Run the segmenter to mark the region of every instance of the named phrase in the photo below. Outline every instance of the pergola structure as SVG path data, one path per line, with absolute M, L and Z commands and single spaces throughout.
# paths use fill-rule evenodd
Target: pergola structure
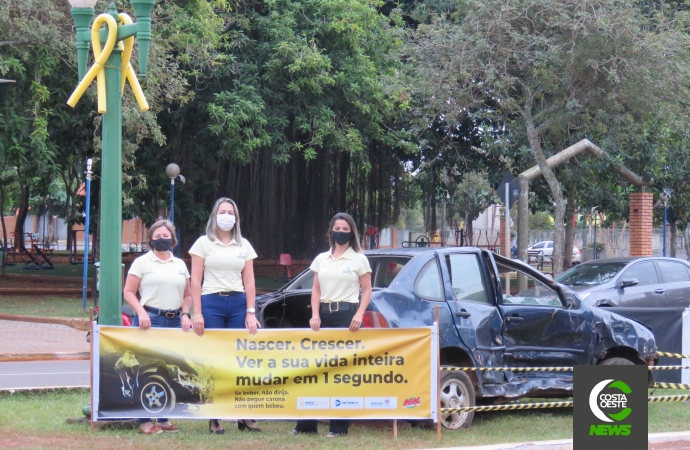
M 653 194 L 645 192 L 645 188 L 655 183 L 646 181 L 626 167 L 618 163 L 614 163 L 613 170 L 633 185 L 640 188 L 640 192 L 632 193 L 630 197 L 630 256 L 652 256 L 652 242 Z M 536 165 L 518 175 L 520 187 L 520 193 L 518 197 L 518 258 L 527 262 L 528 218 L 529 183 L 533 180 L 542 175 L 541 169 Z M 611 159 L 608 154 L 588 140 L 584 139 L 547 159 L 547 164 L 551 168 L 561 165 L 576 156 L 585 152 L 600 159 Z

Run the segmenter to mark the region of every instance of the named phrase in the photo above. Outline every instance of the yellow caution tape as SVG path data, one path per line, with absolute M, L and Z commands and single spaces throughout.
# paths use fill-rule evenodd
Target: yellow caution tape
M 690 400 L 690 395 L 687 394 L 683 395 L 678 395 L 658 396 L 654 396 L 648 397 L 648 402 L 651 403 L 664 402 L 668 402 L 683 401 Z
M 573 407 L 573 400 L 569 401 L 550 402 L 538 403 L 518 403 L 499 405 L 487 405 L 466 407 L 450 408 L 442 408 L 441 413 L 460 412 L 470 412 L 474 411 L 478 412 L 489 411 L 518 410 L 534 409 L 553 408 L 558 408 Z
M 101 14 L 96 18 L 91 29 L 92 44 L 95 60 L 93 65 L 80 82 L 66 103 L 72 107 L 76 105 L 92 81 L 96 78 L 98 98 L 98 112 L 103 115 L 106 111 L 106 91 L 104 65 L 111 54 L 117 42 L 117 24 L 114 18 L 108 14 Z M 124 47 L 121 41 L 118 47 L 123 50 L 122 61 L 122 81 L 121 92 L 123 92 L 125 80 L 129 80 L 133 92 L 141 110 L 146 112 L 149 108 L 140 85 L 131 66 L 130 61 L 134 40 L 134 36 L 125 39 Z M 100 30 L 104 23 L 108 28 L 108 37 L 104 48 L 101 47 Z M 132 24 L 131 18 L 125 14 L 119 14 L 120 21 L 126 24 Z
M 573 367 L 484 367 L 486 368 L 478 367 L 441 367 L 440 371 L 502 371 L 525 372 L 564 372 L 573 371 Z M 647 370 L 667 370 L 690 369 L 690 366 L 650 366 Z
M 657 354 L 659 356 L 675 358 L 684 359 L 690 359 L 690 355 L 686 355 L 674 353 L 664 352 L 659 351 Z
M 503 371 L 526 372 L 536 372 L 540 371 L 551 372 L 561 372 L 572 371 L 574 367 L 515 367 L 511 368 L 505 367 L 488 367 L 484 368 L 478 367 L 441 367 L 440 371 Z
M 573 406 L 573 400 L 569 401 L 550 402 L 536 403 L 516 403 L 500 405 L 488 405 L 464 407 L 452 408 L 442 408 L 440 413 L 471 412 L 502 411 L 509 410 L 543 409 L 548 408 L 565 408 Z M 647 397 L 649 403 L 669 402 L 686 401 L 690 400 L 690 394 L 682 395 L 654 396 Z
M 652 387 L 654 388 L 669 389 L 690 390 L 690 384 L 667 383 L 665 383 L 667 382 L 655 382 Z

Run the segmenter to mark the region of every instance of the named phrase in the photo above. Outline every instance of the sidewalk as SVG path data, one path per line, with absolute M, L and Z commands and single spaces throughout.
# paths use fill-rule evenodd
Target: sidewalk
M 68 359 L 89 359 L 90 346 L 86 341 L 86 332 L 75 329 L 65 325 L 4 320 L 0 320 L 0 361 L 22 361 Z
M 573 439 L 565 439 L 563 440 L 538 441 L 515 443 L 494 444 L 490 445 L 462 447 L 455 447 L 439 448 L 435 450 L 572 450 L 573 446 Z M 685 431 L 681 432 L 652 433 L 648 434 L 648 448 L 658 450 L 680 450 L 690 448 L 690 432 Z

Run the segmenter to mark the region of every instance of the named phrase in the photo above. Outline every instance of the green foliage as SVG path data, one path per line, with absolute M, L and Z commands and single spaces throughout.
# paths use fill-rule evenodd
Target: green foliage
M 548 186 L 548 202 L 554 204 L 556 221 L 555 254 L 561 254 L 565 200 L 559 180 L 545 163 L 548 156 L 586 137 L 648 179 L 658 176 L 661 168 L 656 153 L 657 147 L 648 129 L 655 122 L 681 117 L 674 112 L 683 109 L 689 97 L 690 73 L 687 62 L 690 37 L 686 31 L 689 18 L 685 11 L 669 9 L 667 5 L 650 3 L 643 9 L 634 4 L 610 0 L 519 0 L 506 3 L 500 0 L 469 0 L 454 4 L 451 14 L 431 9 L 429 22 L 420 24 L 408 37 L 410 56 L 408 60 L 415 74 L 414 92 L 422 99 L 416 118 L 427 118 L 416 125 L 421 131 L 432 117 L 458 122 L 467 117 L 496 124 L 495 134 L 481 144 L 505 156 L 508 162 L 520 162 L 516 155 L 529 154 L 535 159 L 522 159 L 530 166 L 538 162 Z
M 261 3 L 242 4 L 238 9 L 239 16 L 230 27 L 227 44 L 231 52 L 230 76 L 222 91 L 216 93 L 208 106 L 211 133 L 220 137 L 222 144 L 217 156 L 221 158 L 232 158 L 246 164 L 261 149 L 270 148 L 273 162 L 287 163 L 294 153 L 311 161 L 326 147 L 330 151 L 363 154 L 368 140 L 375 139 L 397 144 L 396 139 L 383 125 L 404 111 L 405 102 L 398 92 L 389 92 L 383 81 L 395 75 L 397 50 L 401 42 L 389 26 L 387 18 L 377 13 L 377 2 L 356 0 L 301 1 L 272 0 Z
M 535 212 L 537 213 L 530 214 L 528 218 L 528 226 L 530 230 L 552 230 L 554 226 L 554 222 L 552 217 L 549 213 L 543 212 Z
M 458 184 L 454 191 L 454 195 L 451 200 L 454 216 L 456 213 L 458 218 L 466 223 L 474 221 L 485 209 L 499 201 L 495 192 L 484 175 L 480 173 L 471 172 L 466 174 L 462 182 Z

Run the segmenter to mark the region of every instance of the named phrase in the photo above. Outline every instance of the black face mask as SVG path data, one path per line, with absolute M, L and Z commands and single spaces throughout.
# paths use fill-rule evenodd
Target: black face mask
M 344 245 L 348 243 L 353 235 L 352 232 L 337 232 L 331 231 L 331 235 L 336 243 L 339 245 Z
M 172 247 L 173 241 L 172 239 L 155 239 L 157 240 L 152 240 L 152 247 L 157 251 L 167 251 Z

